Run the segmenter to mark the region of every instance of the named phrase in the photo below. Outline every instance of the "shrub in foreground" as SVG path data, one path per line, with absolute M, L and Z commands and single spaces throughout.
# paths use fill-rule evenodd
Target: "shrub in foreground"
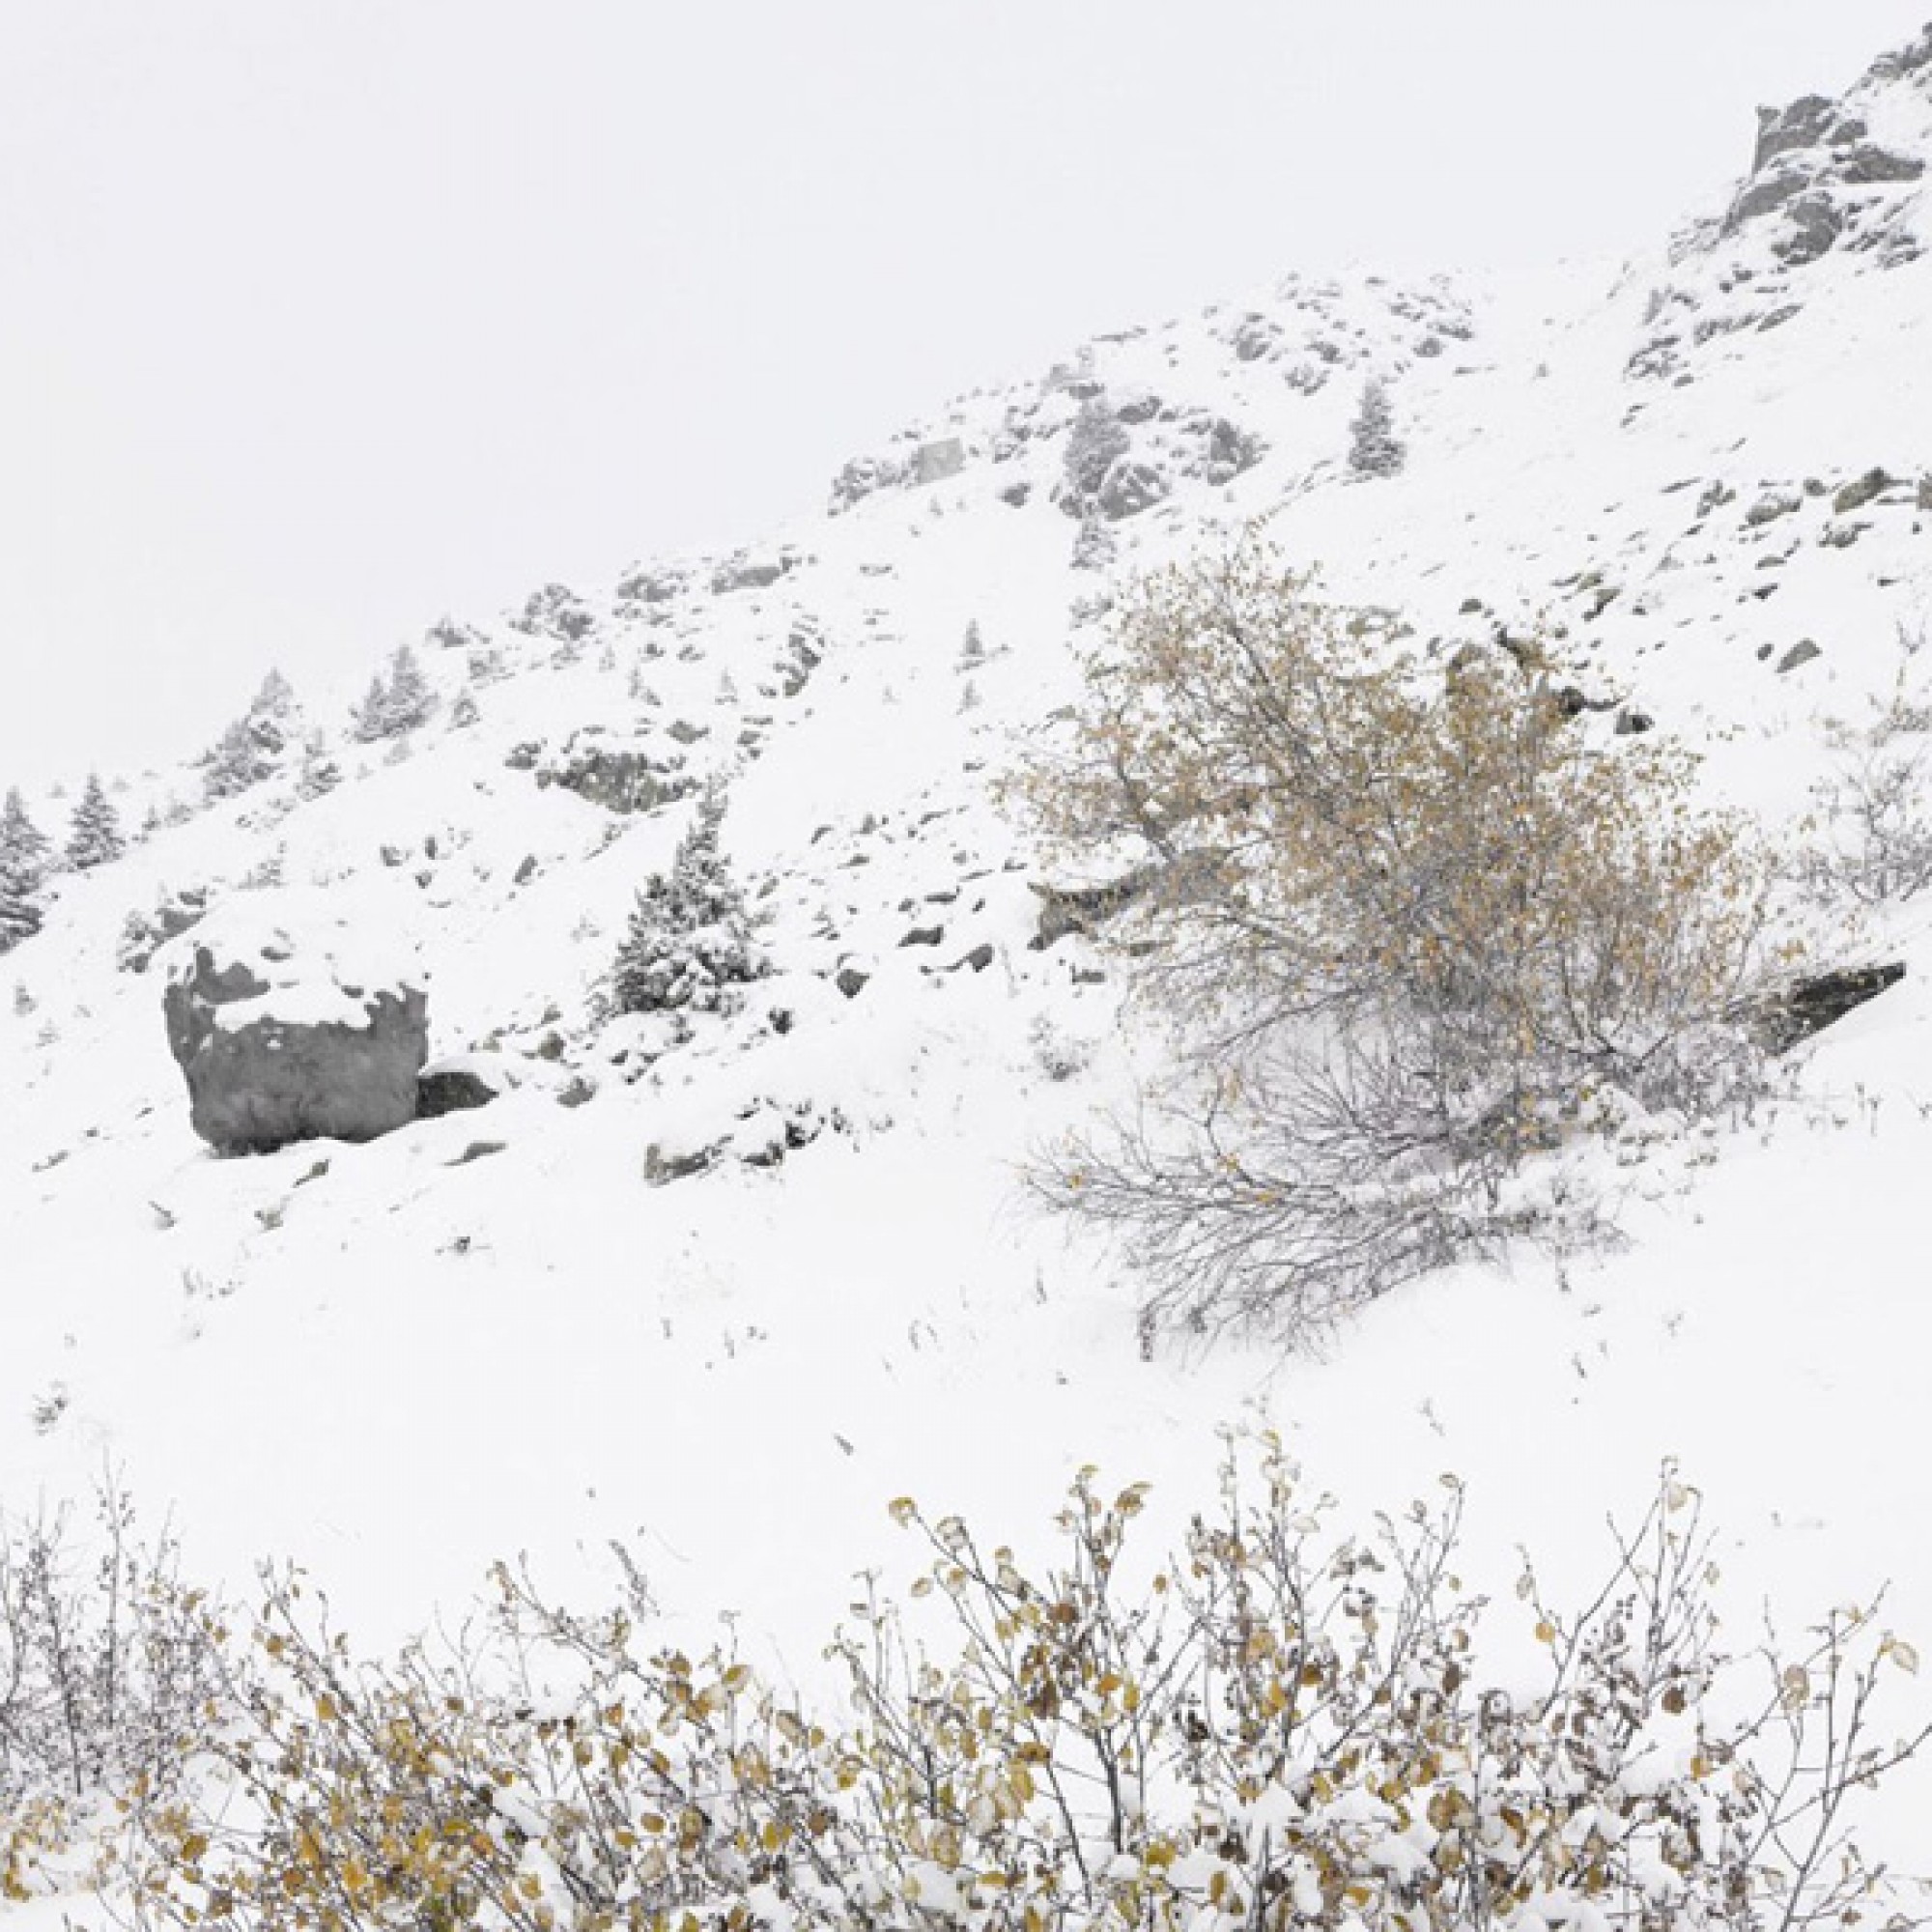
M 1061 1519 L 1061 1558 L 1037 1570 L 906 1499 L 894 1507 L 930 1559 L 904 1612 L 870 1597 L 833 1649 L 851 1679 L 848 1716 L 814 1717 L 726 1651 L 697 1659 L 647 1645 L 638 1600 L 592 1619 L 561 1612 L 507 1570 L 489 1628 L 380 1663 L 356 1658 L 296 1578 L 274 1580 L 249 1659 L 235 1665 L 236 1707 L 183 1802 L 143 1810 L 128 1853 L 134 1916 L 148 1927 L 399 1928 L 705 1932 L 795 1928 L 1235 1932 L 1306 1924 L 1373 1932 L 1455 1928 L 1779 1928 L 1883 1923 L 1892 1895 L 1847 1832 L 1858 1799 L 1924 1743 L 1879 1737 L 1874 1704 L 1883 1672 L 1917 1662 L 1867 1611 L 1835 1611 L 1797 1660 L 1736 1662 L 1722 1652 L 1707 1596 L 1710 1557 L 1694 1493 L 1668 1476 L 1641 1524 L 1618 1540 L 1604 1586 L 1574 1615 L 1550 1606 L 1530 1573 L 1519 1586 L 1520 1641 L 1487 1657 L 1485 1605 L 1455 1576 L 1461 1491 L 1364 1537 L 1340 1536 L 1274 1448 L 1230 1461 L 1219 1496 L 1165 1563 L 1146 1562 L 1130 1537 L 1145 1492 L 1107 1495 L 1083 1473 Z

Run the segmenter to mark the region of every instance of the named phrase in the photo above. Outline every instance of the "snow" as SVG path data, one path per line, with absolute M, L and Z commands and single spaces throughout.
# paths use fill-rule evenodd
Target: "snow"
M 359 1030 L 369 1023 L 378 994 L 422 989 L 424 976 L 397 914 L 415 910 L 377 881 L 375 888 L 345 895 L 317 888 L 270 890 L 238 895 L 216 905 L 188 933 L 168 945 L 170 984 L 183 982 L 193 973 L 195 958 L 206 952 L 216 973 L 242 970 L 259 990 L 213 1008 L 215 1024 L 236 1032 L 269 1019 L 290 1026 L 339 1025 Z
M 1035 1548 L 1074 1468 L 1154 1479 L 1153 1541 L 1204 1492 L 1229 1425 L 1271 1423 L 1354 1519 L 1461 1475 L 1468 1487 L 1468 1575 L 1505 1598 L 1524 1545 L 1556 1601 L 1604 1573 L 1606 1515 L 1634 1519 L 1668 1458 L 1704 1492 L 1723 1542 L 1724 1601 L 1747 1640 L 1765 1604 L 1787 1630 L 1889 1580 L 1889 1622 L 1932 1631 L 1932 1474 L 1920 1439 L 1931 1325 L 1920 1185 L 1932 1156 L 1932 916 L 1914 909 L 1861 942 L 1909 964 L 1905 982 L 1796 1055 L 1786 1092 L 1747 1121 L 1618 1143 L 1593 1163 L 1626 1234 L 1620 1249 L 1456 1268 L 1390 1294 L 1315 1358 L 1252 1342 L 1141 1350 L 1128 1261 L 1043 1208 L 1025 1184 L 1030 1152 L 1124 1104 L 1158 1034 L 1122 1006 L 1119 964 L 1076 938 L 1034 950 L 1035 884 L 1051 872 L 992 784 L 1078 686 L 1077 654 L 1111 579 L 1195 552 L 1257 517 L 1338 596 L 1397 608 L 1440 650 L 1502 625 L 1555 627 L 1580 673 L 1703 751 L 1708 792 L 1795 827 L 1829 758 L 1821 724 L 1891 689 L 1907 635 L 1932 614 L 1932 516 L 1906 488 L 1839 518 L 1831 494 L 1875 465 L 1916 480 L 1932 446 L 1932 257 L 1891 269 L 1827 256 L 1782 327 L 1716 338 L 1682 387 L 1627 375 L 1659 265 L 1409 291 L 1373 278 L 1282 286 L 1209 315 L 1104 341 L 1050 379 L 962 400 L 894 446 L 959 438 L 964 469 L 778 531 L 753 554 L 794 559 L 773 582 L 716 593 L 707 557 L 661 603 L 582 590 L 595 627 L 567 643 L 471 618 L 503 662 L 467 729 L 446 727 L 460 654 L 423 653 L 443 711 L 404 748 L 337 746 L 343 783 L 307 803 L 285 778 L 150 838 L 116 865 L 62 882 L 44 932 L 7 959 L 33 1009 L 0 1012 L 0 1504 L 26 1513 L 116 1468 L 154 1520 L 171 1511 L 194 1567 L 242 1591 L 258 1555 L 299 1557 L 363 1640 L 393 1639 L 468 1600 L 493 1558 L 523 1552 L 565 1595 L 611 1588 L 610 1540 L 634 1546 L 671 1627 L 703 1634 L 722 1617 L 806 1686 L 861 1570 L 911 1573 L 884 1504 L 903 1492 Z M 372 986 L 428 984 L 433 1052 L 514 1069 L 497 1101 L 358 1147 L 315 1144 L 222 1162 L 196 1142 L 159 1025 L 156 980 L 115 969 L 121 921 L 188 882 L 215 887 L 217 910 L 171 948 L 248 960 L 271 990 L 222 1016 L 336 1017 Z M 597 1029 L 588 1010 L 641 879 L 667 865 L 696 802 L 614 814 L 516 762 L 591 724 L 732 778 L 724 837 L 778 969 L 736 1015 Z M 1076 524 L 1051 501 L 1074 408 L 1068 375 L 1176 412 L 1130 431 L 1174 485 L 1163 502 L 1114 526 L 1121 554 L 1106 577 L 1068 567 Z M 1367 372 L 1386 377 L 1408 465 L 1391 479 L 1347 480 L 1348 425 Z M 1189 410 L 1252 431 L 1266 453 L 1226 483 L 1184 472 Z M 1932 1767 L 1912 1767 L 1884 1806 L 1903 1852 L 1932 1792 Z M 971 621 L 987 645 L 963 709 L 959 645 Z M 700 1174 L 653 1185 L 668 1158 L 724 1149 Z M 1764 526 L 1746 517 L 1774 489 L 1800 506 Z M 59 1382 L 67 1407 L 42 1429 L 35 1399 Z M 1775 666 L 1806 637 L 1823 654 L 1784 675 Z M 787 696 L 799 636 L 821 659 Z M 854 998 L 831 982 L 851 962 L 870 976 Z

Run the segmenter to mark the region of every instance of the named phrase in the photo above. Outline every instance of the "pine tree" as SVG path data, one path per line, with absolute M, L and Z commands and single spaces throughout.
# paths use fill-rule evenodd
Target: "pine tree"
M 125 848 L 117 812 L 97 774 L 90 774 L 73 814 L 65 855 L 69 865 L 75 870 L 87 870 L 119 858 Z
M 1104 394 L 1097 394 L 1083 401 L 1069 432 L 1064 461 L 1066 507 L 1083 516 L 1090 514 L 1110 468 L 1130 449 L 1130 437 L 1106 404 Z
M 406 642 L 398 645 L 390 664 L 387 687 L 387 735 L 400 735 L 420 726 L 434 713 L 437 703 L 434 692 L 413 651 Z
M 377 674 L 352 716 L 352 731 L 363 743 L 403 736 L 425 722 L 436 710 L 436 696 L 411 646 L 399 643 L 390 661 L 387 676 Z
M 1393 413 L 1386 386 L 1379 378 L 1370 378 L 1364 384 L 1357 412 L 1350 425 L 1351 440 L 1349 457 L 1350 469 L 1360 476 L 1388 477 L 1400 472 L 1406 461 L 1406 447 L 1395 433 Z
M 0 867 L 0 953 L 5 953 L 40 930 L 43 923 L 41 911 L 28 892 L 22 887 L 16 875 Z
M 32 821 L 18 788 L 11 788 L 0 810 L 0 874 L 13 880 L 16 889 L 30 895 L 37 893 L 52 867 L 52 849 L 49 839 Z
M 301 800 L 311 801 L 324 795 L 340 782 L 341 772 L 323 733 L 318 731 L 310 734 L 304 743 L 297 780 L 297 790 Z
M 739 987 L 768 974 L 770 963 L 755 941 L 753 920 L 720 848 L 720 830 L 726 803 L 722 788 L 714 785 L 702 796 L 695 821 L 676 849 L 668 874 L 654 874 L 640 891 L 611 976 L 610 1006 L 617 1013 L 637 1013 L 666 1010 L 729 1011 L 737 1005 Z
M 378 742 L 390 735 L 388 689 L 386 680 L 380 672 L 373 676 L 364 696 L 352 714 L 352 732 L 357 740 L 366 743 Z
M 988 656 L 980 625 L 977 619 L 968 621 L 958 659 L 959 669 L 970 670 L 983 664 Z
M 273 775 L 290 743 L 298 721 L 294 690 L 279 670 L 270 670 L 245 714 L 229 726 L 204 760 L 203 794 L 210 803 L 232 797 L 258 784 Z

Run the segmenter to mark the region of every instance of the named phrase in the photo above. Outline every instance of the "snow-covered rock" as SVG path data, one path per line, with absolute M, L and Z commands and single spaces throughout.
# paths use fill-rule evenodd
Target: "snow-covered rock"
M 213 913 L 196 927 L 193 943 L 170 972 L 163 1002 L 169 1045 L 187 1082 L 194 1129 L 221 1153 L 265 1152 L 305 1138 L 369 1141 L 406 1124 L 417 1115 L 417 1079 L 427 1057 L 427 995 L 399 962 L 380 956 L 380 936 L 321 905 L 312 895 L 272 893 L 243 895 Z

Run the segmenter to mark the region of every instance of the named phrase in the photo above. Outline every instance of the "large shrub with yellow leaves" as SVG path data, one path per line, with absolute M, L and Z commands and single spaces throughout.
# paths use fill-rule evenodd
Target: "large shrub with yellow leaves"
M 1873 1706 L 1883 1672 L 1917 1661 L 1867 1610 L 1834 1612 L 1802 1659 L 1742 1673 L 1719 1651 L 1696 1495 L 1671 1475 L 1583 1611 L 1561 1614 L 1525 1572 L 1511 1639 L 1486 1659 L 1484 1608 L 1455 1574 L 1461 1490 L 1364 1537 L 1341 1536 L 1273 1444 L 1230 1458 L 1219 1495 L 1166 1562 L 1146 1561 L 1130 1535 L 1146 1492 L 1107 1494 L 1084 1472 L 1061 1518 L 1061 1557 L 1037 1567 L 904 1499 L 895 1512 L 925 1544 L 929 1564 L 903 1610 L 872 1598 L 835 1646 L 853 1694 L 841 1719 L 815 1718 L 725 1652 L 696 1659 L 646 1644 L 636 1605 L 588 1620 L 557 1611 L 508 1572 L 491 1632 L 384 1663 L 357 1661 L 290 1578 L 276 1582 L 228 1723 L 183 1802 L 142 1811 L 126 1866 L 134 1917 L 149 1927 L 245 1926 L 282 1932 L 1237 1932 L 1309 1925 L 1361 1932 L 1694 1931 L 1882 1924 L 1891 1897 L 1845 1829 L 1859 1797 L 1924 1741 L 1878 1737 Z
M 1573 717 L 1532 647 L 1463 650 L 1445 667 L 1407 651 L 1387 616 L 1335 607 L 1253 540 L 1225 558 L 1156 575 L 1130 592 L 1088 665 L 1086 700 L 1025 774 L 1019 788 L 1065 867 L 1152 882 L 1116 931 L 1152 1008 L 1175 1022 L 1182 1047 L 1175 1076 L 1122 1137 L 1076 1149 L 1053 1180 L 1080 1208 L 1128 1226 L 1152 1276 L 1150 1314 L 1201 1325 L 1250 1321 L 1297 1334 L 1509 1226 L 1507 1179 L 1526 1154 L 1638 1108 L 1707 1109 L 1746 1085 L 1753 1055 L 1744 1015 L 1761 958 L 1768 870 L 1737 818 L 1696 808 L 1691 758 L 1654 736 L 1605 740 Z

